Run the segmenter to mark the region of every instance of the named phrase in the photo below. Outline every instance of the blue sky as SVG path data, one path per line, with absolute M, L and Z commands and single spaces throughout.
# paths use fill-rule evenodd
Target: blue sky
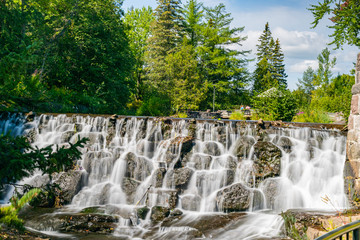
M 334 74 L 340 73 L 348 73 L 353 67 L 357 54 L 360 50 L 355 47 L 346 46 L 343 50 L 332 50 L 334 46 L 326 46 L 332 40 L 327 36 L 332 33 L 326 26 L 332 23 L 328 19 L 324 19 L 317 28 L 311 30 L 312 14 L 307 9 L 312 4 L 316 4 L 318 0 L 203 0 L 204 6 L 214 6 L 220 3 L 224 3 L 227 11 L 231 13 L 234 19 L 232 25 L 234 27 L 246 27 L 242 35 L 248 37 L 248 40 L 243 43 L 242 50 L 253 50 L 248 58 L 254 58 L 256 51 L 256 45 L 266 22 L 268 22 L 274 38 L 279 38 L 281 46 L 285 56 L 286 73 L 288 74 L 288 85 L 290 89 L 295 89 L 299 78 L 309 65 L 317 69 L 317 57 L 321 50 L 327 47 L 331 50 L 333 56 L 337 57 L 337 64 L 333 70 Z M 140 8 L 144 6 L 149 6 L 156 8 L 156 0 L 124 0 L 123 8 L 125 11 L 132 6 L 136 8 Z M 250 71 L 254 69 L 255 61 L 249 64 Z

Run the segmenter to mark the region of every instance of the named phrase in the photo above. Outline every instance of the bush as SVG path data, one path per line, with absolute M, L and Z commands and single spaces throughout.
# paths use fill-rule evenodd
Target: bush
M 313 110 L 307 109 L 303 111 L 299 111 L 293 118 L 292 121 L 295 122 L 300 122 L 319 123 L 331 123 L 330 117 L 329 117 L 328 113 L 325 112 L 320 110 Z
M 272 88 L 260 94 L 253 98 L 253 105 L 257 112 L 258 116 L 264 120 L 273 121 L 278 120 L 287 121 L 291 121 L 296 112 L 296 102 L 292 94 L 289 90 L 281 90 L 276 88 Z
M 246 120 L 246 118 L 242 112 L 232 112 L 230 116 L 230 120 Z

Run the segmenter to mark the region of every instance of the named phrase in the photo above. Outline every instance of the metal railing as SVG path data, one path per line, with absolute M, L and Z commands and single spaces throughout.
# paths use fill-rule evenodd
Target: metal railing
M 360 220 L 353 222 L 340 227 L 333 230 L 320 237 L 319 237 L 314 240 L 333 240 L 337 239 L 344 240 L 360 240 Z

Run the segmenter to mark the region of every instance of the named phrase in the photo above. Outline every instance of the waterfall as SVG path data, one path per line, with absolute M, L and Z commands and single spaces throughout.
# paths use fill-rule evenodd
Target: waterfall
M 82 151 L 82 158 L 77 163 L 77 169 L 82 172 L 81 189 L 74 197 L 69 207 L 76 209 L 94 206 L 111 206 L 112 212 L 120 215 L 119 227 L 116 232 L 120 236 L 141 237 L 149 223 L 150 213 L 145 219 L 140 221 L 140 226 L 137 230 L 129 229 L 128 215 L 141 206 L 147 205 L 150 209 L 155 206 L 180 209 L 185 215 L 181 224 L 161 228 L 157 234 L 158 239 L 164 239 L 176 236 L 176 232 L 190 232 L 195 230 L 185 222 L 197 221 L 201 216 L 223 214 L 223 212 L 244 211 L 250 213 L 224 232 L 217 232 L 214 237 L 231 240 L 231 236 L 242 236 L 242 239 L 253 239 L 257 237 L 273 237 L 280 234 L 282 221 L 278 214 L 288 209 L 342 209 L 348 207 L 347 198 L 344 192 L 343 173 L 346 137 L 338 130 L 317 130 L 309 128 L 274 128 L 262 129 L 254 123 L 210 121 L 194 121 L 190 120 L 125 117 L 116 119 L 105 117 L 50 115 L 41 115 L 28 125 L 33 133 L 33 145 L 43 147 L 53 144 L 63 145 L 86 136 L 90 141 Z M 8 132 L 10 128 L 19 135 L 24 131 L 24 123 L 16 123 L 16 116 L 5 121 L 0 121 L 0 133 Z M 138 202 L 150 186 L 151 187 L 144 201 Z M 321 201 L 325 197 L 331 200 L 332 205 Z M 263 226 L 260 232 L 259 224 Z

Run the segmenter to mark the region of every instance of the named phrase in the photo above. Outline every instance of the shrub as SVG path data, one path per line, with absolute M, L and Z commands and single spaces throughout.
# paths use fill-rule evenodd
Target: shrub
M 301 122 L 320 123 L 331 123 L 330 117 L 329 116 L 326 112 L 319 110 L 315 110 L 305 109 L 304 111 L 300 111 L 293 117 L 292 121 L 295 122 Z

